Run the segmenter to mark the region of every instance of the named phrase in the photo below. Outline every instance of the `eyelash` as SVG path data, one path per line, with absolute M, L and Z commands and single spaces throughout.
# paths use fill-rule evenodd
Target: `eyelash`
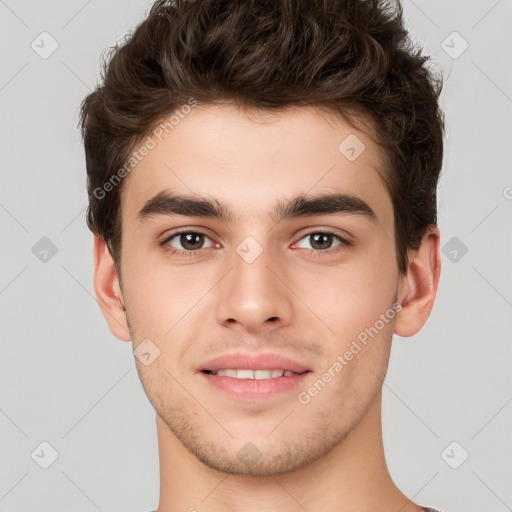
M 324 250 L 314 249 L 309 250 L 312 257 L 319 257 L 325 255 L 332 255 L 352 246 L 352 243 L 334 232 L 319 230 L 321 231 L 312 231 L 304 235 L 300 240 L 309 236 L 316 234 L 320 234 L 331 235 L 338 240 L 340 244 L 332 248 Z M 160 243 L 170 255 L 181 255 L 185 257 L 192 257 L 198 255 L 203 249 L 187 251 L 170 248 L 166 244 L 171 240 L 183 234 L 191 233 L 203 235 L 209 239 L 208 235 L 200 231 L 192 229 L 188 230 L 186 229 L 172 234 Z

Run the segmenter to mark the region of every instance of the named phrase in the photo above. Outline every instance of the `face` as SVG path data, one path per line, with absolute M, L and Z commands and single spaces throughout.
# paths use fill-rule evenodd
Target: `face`
M 122 291 L 134 347 L 151 347 L 147 365 L 135 359 L 144 390 L 156 411 L 179 441 L 208 466 L 232 474 L 273 475 L 296 470 L 320 458 L 341 441 L 359 423 L 380 392 L 388 361 L 393 329 L 394 306 L 400 282 L 395 252 L 393 208 L 383 180 L 382 160 L 377 146 L 364 134 L 348 126 L 341 118 L 309 107 L 297 107 L 282 113 L 245 115 L 234 106 L 197 106 L 151 149 L 126 179 L 122 194 Z M 179 195 L 212 203 L 208 206 L 169 200 Z M 271 373 L 270 369 L 287 370 L 287 374 Z

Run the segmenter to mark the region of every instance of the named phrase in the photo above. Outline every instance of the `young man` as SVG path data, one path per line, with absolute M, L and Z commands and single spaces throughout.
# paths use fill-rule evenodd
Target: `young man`
M 83 101 L 81 119 L 87 163 L 89 200 L 88 223 L 94 234 L 94 285 L 99 304 L 114 337 L 133 343 L 136 364 L 144 390 L 155 409 L 159 445 L 161 489 L 158 512 L 197 511 L 304 511 L 415 512 L 432 510 L 410 501 L 392 481 L 384 456 L 381 427 L 381 388 L 385 377 L 393 334 L 410 337 L 423 327 L 432 309 L 440 275 L 439 232 L 436 223 L 436 189 L 442 164 L 444 119 L 437 102 L 442 84 L 426 69 L 427 58 L 411 44 L 402 23 L 402 9 L 360 0 L 178 1 L 157 1 L 146 18 L 122 45 L 118 45 L 105 69 L 103 84 Z

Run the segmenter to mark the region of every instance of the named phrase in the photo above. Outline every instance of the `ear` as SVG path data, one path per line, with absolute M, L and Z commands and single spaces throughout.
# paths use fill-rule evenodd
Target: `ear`
M 394 333 L 403 337 L 409 337 L 419 332 L 426 322 L 431 312 L 436 294 L 441 270 L 440 247 L 440 236 L 439 229 L 435 226 L 430 226 L 428 230 L 423 237 L 419 248 L 409 254 L 409 261 L 406 274 L 401 276 L 398 294 L 398 298 L 403 308 L 395 315 Z
M 124 300 L 120 286 L 116 269 L 108 247 L 104 240 L 95 234 L 93 245 L 94 275 L 94 287 L 98 303 L 112 334 L 117 338 L 124 341 L 131 341 L 131 335 L 127 321 L 126 313 L 124 309 Z

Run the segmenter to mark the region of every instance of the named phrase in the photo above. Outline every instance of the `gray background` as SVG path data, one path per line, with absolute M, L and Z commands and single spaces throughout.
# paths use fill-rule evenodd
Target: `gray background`
M 155 414 L 139 383 L 130 343 L 119 342 L 110 333 L 95 301 L 92 283 L 92 237 L 85 225 L 86 192 L 83 151 L 77 129 L 79 103 L 98 81 L 100 54 L 140 21 L 151 2 L 147 0 L 61 0 L 52 2 L 0 0 L 1 76 L 1 159 L 0 217 L 2 240 L 0 275 L 0 298 L 2 335 L 0 423 L 2 462 L 0 469 L 0 511 L 103 511 L 144 512 L 157 507 L 159 487 Z M 420 504 L 439 507 L 448 512 L 502 512 L 512 509 L 512 374 L 510 367 L 512 352 L 512 235 L 511 111 L 512 101 L 512 2 L 508 0 L 431 2 L 404 0 L 408 28 L 446 76 L 442 102 L 447 118 L 446 155 L 439 192 L 439 219 L 443 248 L 441 281 L 435 306 L 425 328 L 413 338 L 396 337 L 384 390 L 383 430 L 386 454 L 391 474 L 403 492 Z M 45 59 L 39 53 L 50 50 L 52 42 L 45 30 L 58 44 L 56 51 Z M 46 470 L 40 466 L 52 462 L 52 449 L 40 443 L 48 442 L 59 456 Z M 464 42 L 455 31 L 470 45 L 461 55 Z M 206 500 L 200 510 L 209 510 Z

